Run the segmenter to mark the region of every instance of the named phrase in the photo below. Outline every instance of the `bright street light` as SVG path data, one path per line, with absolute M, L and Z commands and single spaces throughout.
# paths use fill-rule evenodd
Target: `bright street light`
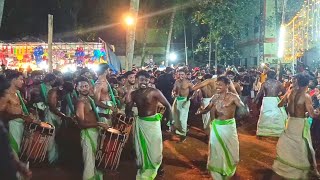
M 286 29 L 284 25 L 281 25 L 280 30 L 279 38 L 278 51 L 278 58 L 282 58 L 284 56 L 285 44 L 285 39 Z
M 127 16 L 126 15 L 125 20 L 126 25 L 131 26 L 135 23 L 135 19 L 131 16 Z
M 177 55 L 176 54 L 172 52 L 172 53 L 169 54 L 169 59 L 172 61 L 176 61 L 177 57 Z

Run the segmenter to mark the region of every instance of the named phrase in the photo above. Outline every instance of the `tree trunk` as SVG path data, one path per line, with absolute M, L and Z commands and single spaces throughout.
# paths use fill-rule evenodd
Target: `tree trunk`
M 218 45 L 219 41 L 217 39 L 215 42 L 215 69 L 217 73 L 218 59 Z
M 211 63 L 212 49 L 212 41 L 210 36 L 209 45 L 209 58 L 208 61 L 209 59 L 208 65 L 209 63 L 209 70 L 211 70 Z
M 4 8 L 4 4 L 5 0 L 0 0 L 0 26 L 1 28 L 2 20 L 3 12 Z
M 168 35 L 168 37 L 166 51 L 166 66 L 170 65 L 169 64 L 169 60 L 170 48 L 172 36 L 174 22 L 176 11 L 176 10 L 175 8 L 171 15 L 170 21 L 170 25 Z
M 136 23 L 138 15 L 139 7 L 139 0 L 130 0 L 130 12 L 131 16 L 135 19 L 135 23 L 130 27 L 128 27 L 128 28 L 126 36 L 126 69 L 127 71 L 132 69 L 134 53 L 135 37 Z
M 145 61 L 146 55 L 146 46 L 147 42 L 148 26 L 148 20 L 146 17 L 144 24 L 144 31 L 143 42 L 142 53 L 141 58 L 142 56 L 141 63 L 141 67 L 143 66 Z

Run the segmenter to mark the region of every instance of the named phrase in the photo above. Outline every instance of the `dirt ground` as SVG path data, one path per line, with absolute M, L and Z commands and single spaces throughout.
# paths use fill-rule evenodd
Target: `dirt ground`
M 189 121 L 190 129 L 187 140 L 182 143 L 178 143 L 178 138 L 164 131 L 164 140 L 163 163 L 165 172 L 163 177 L 157 177 L 157 179 L 172 180 L 196 180 L 201 179 L 206 180 L 211 178 L 208 174 L 206 168 L 206 164 L 208 152 L 208 146 L 205 140 L 205 135 L 201 128 L 202 125 L 200 117 L 190 116 Z M 270 179 L 271 167 L 276 155 L 276 148 L 277 138 L 266 138 L 258 139 L 255 135 L 255 130 L 257 118 L 257 112 L 251 112 L 252 117 L 242 122 L 243 125 L 238 125 L 238 131 L 240 143 L 240 162 L 237 168 L 235 179 L 247 180 Z M 81 156 L 80 151 L 68 153 L 69 159 L 54 167 L 32 167 L 33 175 L 34 173 L 33 179 L 38 180 L 74 180 L 81 179 L 82 170 L 81 169 Z M 133 153 L 130 143 L 125 148 L 122 155 L 117 176 L 110 176 L 110 173 L 106 174 L 105 179 L 112 179 L 112 177 L 119 177 L 115 179 L 128 180 L 135 180 L 136 168 Z

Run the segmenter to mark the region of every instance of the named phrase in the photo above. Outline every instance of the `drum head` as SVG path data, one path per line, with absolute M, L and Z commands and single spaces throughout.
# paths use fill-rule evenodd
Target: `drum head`
M 47 128 L 51 128 L 53 127 L 49 124 L 44 122 L 41 122 L 40 125 L 42 127 Z

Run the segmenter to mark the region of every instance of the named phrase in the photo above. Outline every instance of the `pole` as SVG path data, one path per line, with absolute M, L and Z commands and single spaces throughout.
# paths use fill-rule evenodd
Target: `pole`
M 209 70 L 211 70 L 211 62 L 212 48 L 212 44 L 211 37 L 210 35 L 209 46 L 209 64 L 208 62 L 209 66 Z
M 48 14 L 48 69 L 50 73 L 53 72 L 52 54 L 52 48 L 53 32 L 53 15 Z
M 187 67 L 188 64 L 188 57 L 187 46 L 187 42 L 186 31 L 185 24 L 184 26 L 184 32 L 185 46 L 185 59 L 186 63 L 185 61 Z
M 135 21 L 133 25 L 127 29 L 126 36 L 126 69 L 127 71 L 132 69 L 134 56 L 134 52 L 135 40 L 136 35 L 135 34 L 137 21 L 138 17 L 139 5 L 139 0 L 130 0 L 130 10 L 129 10 L 131 15 L 134 19 L 134 21 Z
M 3 14 L 5 0 L 0 0 L 0 26 L 1 28 Z
M 295 63 L 295 57 L 296 59 L 295 54 L 295 37 L 294 39 L 295 35 L 295 28 L 294 30 L 295 26 L 295 21 L 293 20 L 292 28 L 293 26 L 292 30 L 293 28 L 293 32 L 292 35 L 293 33 L 292 38 L 292 54 L 293 58 L 292 63 L 292 74 L 295 75 L 295 67 L 294 69 Z

